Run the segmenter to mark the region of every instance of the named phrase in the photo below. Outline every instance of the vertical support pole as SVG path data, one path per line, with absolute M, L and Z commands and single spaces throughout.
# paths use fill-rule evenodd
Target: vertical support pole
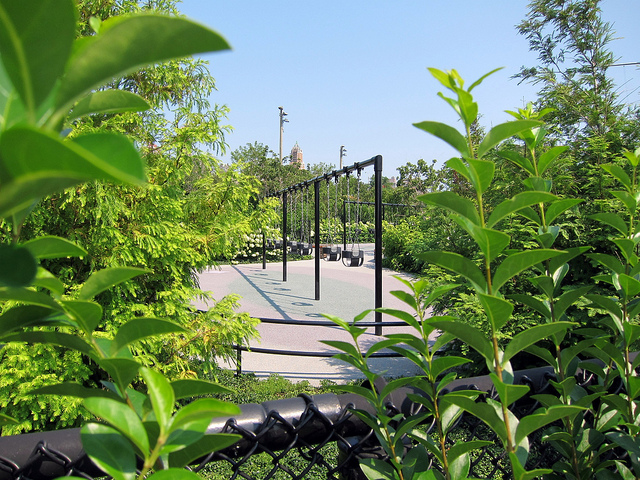
M 375 185 L 374 193 L 375 195 L 375 245 L 374 250 L 375 272 L 375 308 L 381 308 L 383 295 L 382 274 L 382 181 L 382 156 L 378 155 L 374 161 Z M 381 312 L 375 312 L 375 323 L 382 323 L 382 316 Z M 375 335 L 382 335 L 382 325 L 376 325 L 375 330 Z
M 321 257 L 320 244 L 320 180 L 316 180 L 314 183 L 314 190 L 315 206 L 314 217 L 315 259 L 315 300 L 320 300 L 320 261 Z
M 283 282 L 287 282 L 287 238 L 288 234 L 287 229 L 287 193 L 285 190 L 282 197 L 283 199 L 283 217 L 282 236 L 283 234 L 282 243 L 283 265 Z
M 266 236 L 264 231 L 263 229 L 262 236 L 262 268 L 266 270 Z

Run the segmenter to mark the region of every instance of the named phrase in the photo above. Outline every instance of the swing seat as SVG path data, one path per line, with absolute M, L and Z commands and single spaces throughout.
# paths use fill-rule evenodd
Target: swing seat
M 276 248 L 276 244 L 275 244 L 273 239 L 267 239 L 266 242 L 266 248 L 270 250 L 272 250 Z
M 280 240 L 275 240 L 274 247 L 276 249 L 281 249 L 282 247 L 282 241 Z
M 342 254 L 342 262 L 344 266 L 351 267 L 359 267 L 363 265 L 364 261 L 364 250 L 345 250 Z
M 323 249 L 323 259 L 326 261 L 337 261 L 341 260 L 342 254 L 342 248 L 339 246 L 324 246 Z
M 297 245 L 297 249 L 299 254 L 302 255 L 311 255 L 313 250 L 313 247 L 308 243 L 298 242 Z
M 288 245 L 290 249 L 290 253 L 294 254 L 297 253 L 298 253 L 298 243 L 296 242 L 290 241 L 289 240 Z

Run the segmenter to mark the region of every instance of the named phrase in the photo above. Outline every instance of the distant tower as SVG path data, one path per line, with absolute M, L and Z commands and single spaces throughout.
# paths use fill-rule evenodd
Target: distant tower
M 303 159 L 303 152 L 301 148 L 299 146 L 297 142 L 294 146 L 291 151 L 290 162 L 292 164 L 297 164 L 299 168 L 303 170 L 305 169 L 305 165 Z

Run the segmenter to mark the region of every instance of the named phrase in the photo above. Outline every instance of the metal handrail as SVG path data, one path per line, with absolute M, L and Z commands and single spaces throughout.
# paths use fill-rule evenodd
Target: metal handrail
M 236 344 L 231 347 L 236 351 L 236 376 L 242 375 L 242 352 L 258 353 L 262 354 L 281 355 L 304 357 L 331 358 L 336 355 L 339 351 L 328 351 L 322 352 L 289 350 L 281 349 L 272 349 L 260 347 L 250 347 Z M 302 320 L 288 319 L 266 318 L 258 318 L 262 323 L 287 325 L 310 326 L 339 327 L 331 321 L 315 320 Z M 380 322 L 357 322 L 357 325 L 364 328 L 393 327 L 407 326 L 407 323 L 402 321 Z M 385 353 L 383 352 L 375 352 L 368 357 L 373 358 L 394 358 L 401 357 L 401 354 L 394 352 Z

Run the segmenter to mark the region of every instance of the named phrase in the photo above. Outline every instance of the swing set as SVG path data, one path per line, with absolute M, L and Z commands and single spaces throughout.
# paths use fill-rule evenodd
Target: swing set
M 357 198 L 360 202 L 360 181 L 361 171 L 372 164 L 374 168 L 375 226 L 374 235 L 375 300 L 374 309 L 382 308 L 382 156 L 379 155 L 368 160 L 330 172 L 310 180 L 305 181 L 269 195 L 282 198 L 282 240 L 279 245 L 282 250 L 283 282 L 287 282 L 287 254 L 294 251 L 294 242 L 287 243 L 289 232 L 297 234 L 296 198 L 300 196 L 300 241 L 295 243 L 295 252 L 315 252 L 315 300 L 320 300 L 320 260 L 331 261 L 341 261 L 346 267 L 361 267 L 364 261 L 364 251 L 360 248 L 358 231 L 350 221 L 349 249 L 346 244 L 342 250 L 334 242 L 334 231 L 332 226 L 329 227 L 329 246 L 320 247 L 320 184 L 324 181 L 327 186 L 327 212 L 328 224 L 331 225 L 330 210 L 330 180 L 334 179 L 336 200 L 334 211 L 337 215 L 338 191 L 338 179 L 343 175 L 347 177 L 347 196 L 350 196 L 349 177 L 352 172 L 356 172 L 358 178 L 357 187 Z M 311 234 L 311 219 L 308 210 L 304 208 L 305 196 L 309 207 L 308 190 L 312 184 L 314 189 L 314 235 Z M 375 312 L 375 323 L 382 323 L 382 312 Z M 355 223 L 360 223 L 360 209 L 356 208 Z M 382 325 L 375 327 L 375 335 L 382 335 Z M 289 206 L 293 214 L 291 225 L 288 216 Z M 265 254 L 266 246 L 263 250 L 263 268 L 266 268 Z M 314 239 L 315 247 L 311 243 L 312 235 Z M 277 241 L 270 243 L 275 247 Z

